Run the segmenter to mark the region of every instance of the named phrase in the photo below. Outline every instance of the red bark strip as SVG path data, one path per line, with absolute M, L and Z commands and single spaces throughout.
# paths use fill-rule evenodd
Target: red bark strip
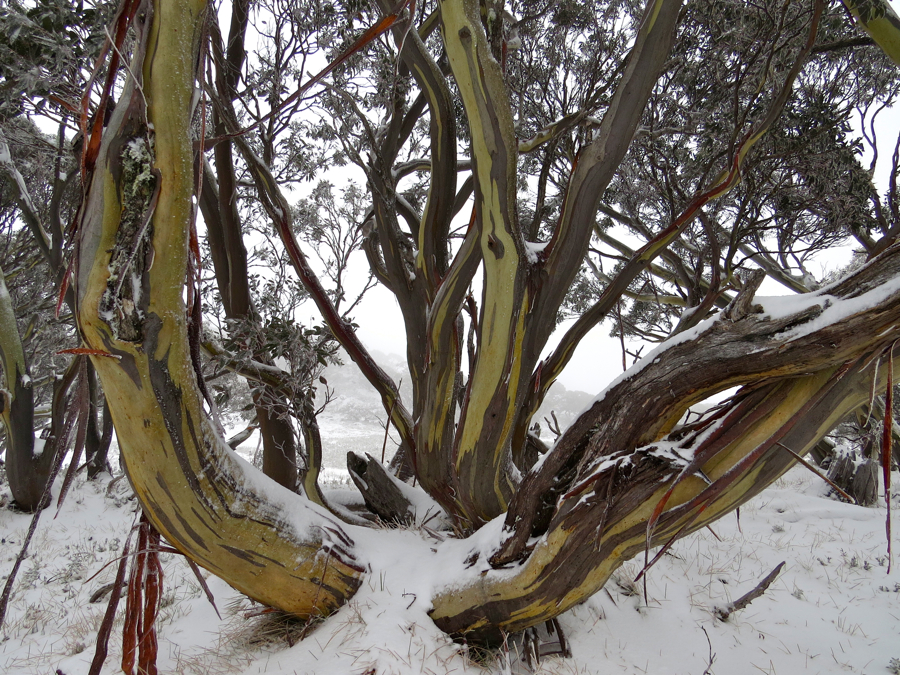
M 849 502 L 860 503 L 855 498 L 850 495 L 825 475 L 821 473 L 808 462 L 800 455 L 780 442 L 777 442 L 777 445 L 788 452 L 801 464 L 823 480 L 843 498 Z
M 217 615 L 217 617 L 221 620 L 221 615 L 216 605 L 213 595 L 201 573 L 199 568 L 195 562 L 189 557 L 185 556 L 185 559 L 195 576 L 202 589 Z M 174 549 L 168 549 L 172 551 L 182 554 Z
M 121 597 L 131 540 L 131 532 L 129 532 L 124 546 L 117 573 L 105 614 L 98 633 L 96 649 L 88 675 L 99 675 L 108 652 L 108 643 L 111 633 L 117 607 Z
M 887 571 L 890 575 L 892 559 L 891 536 L 891 476 L 893 413 L 893 351 L 896 341 L 889 347 L 888 354 L 886 380 L 885 411 L 883 423 L 882 448 L 882 465 L 884 485 L 884 491 L 886 506 L 886 529 L 888 562 Z
M 103 350 L 87 348 L 81 348 L 71 348 L 58 351 L 57 354 L 62 354 L 83 355 L 103 357 L 118 359 L 122 357 Z
M 155 625 L 159 610 L 162 591 L 162 583 L 163 575 L 158 553 L 160 541 L 160 533 L 143 517 L 142 527 L 146 527 L 148 533 L 147 540 L 145 586 L 145 593 L 142 617 L 142 631 L 139 646 L 138 671 L 139 675 L 157 675 L 156 661 L 158 652 L 158 642 Z
M 66 269 L 62 281 L 60 282 L 60 286 L 55 311 L 55 318 L 59 318 L 60 309 L 65 299 L 69 284 L 73 267 L 74 259 L 74 255 Z
M 88 130 L 88 109 L 93 80 L 92 76 L 82 100 L 80 125 L 85 141 L 82 154 L 82 180 L 87 182 L 98 157 L 107 107 L 110 100 L 119 68 L 121 57 L 121 49 L 125 41 L 129 28 L 133 22 L 139 8 L 143 4 L 143 0 L 124 0 L 120 6 L 115 18 L 115 36 L 105 81 L 98 106 L 94 114 L 89 134 Z M 105 60 L 111 46 L 109 36 L 97 61 L 97 70 Z
M 146 526 L 146 517 L 142 515 L 139 527 L 138 541 L 134 561 L 132 565 L 128 586 L 128 590 L 123 631 L 123 651 L 121 667 L 123 672 L 127 675 L 134 675 L 134 668 L 137 660 L 138 642 L 142 632 L 142 618 L 141 608 L 143 600 L 143 588 L 148 530 Z

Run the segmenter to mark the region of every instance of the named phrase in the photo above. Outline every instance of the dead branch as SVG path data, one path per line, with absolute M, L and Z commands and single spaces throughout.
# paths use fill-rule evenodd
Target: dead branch
M 725 607 L 715 608 L 714 613 L 717 618 L 723 622 L 727 620 L 733 612 L 740 610 L 746 607 L 754 600 L 761 596 L 768 588 L 778 575 L 786 562 L 782 561 L 752 590 L 734 602 Z

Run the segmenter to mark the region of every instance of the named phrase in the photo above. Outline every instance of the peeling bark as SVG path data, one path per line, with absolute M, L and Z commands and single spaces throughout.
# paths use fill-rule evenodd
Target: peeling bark
M 159 172 L 159 200 L 152 217 L 149 245 L 151 259 L 140 276 L 140 341 L 121 339 L 99 308 L 108 287 L 110 251 L 115 250 L 123 207 L 114 175 L 116 140 L 126 132 L 128 104 L 118 106 L 102 139 L 79 233 L 77 287 L 80 331 L 89 347 L 110 353 L 114 358 L 93 357 L 108 398 L 129 480 L 154 526 L 189 557 L 257 600 L 303 616 L 326 614 L 347 600 L 357 589 L 362 569 L 355 559 L 352 540 L 328 513 L 256 475 L 231 452 L 206 417 L 190 358 L 182 284 L 185 277 L 193 179 L 189 122 L 194 66 L 206 3 L 160 0 L 138 15 L 138 39 L 148 52 L 130 68 L 142 81 L 129 80 L 121 100 L 147 97 L 146 116 L 154 131 L 154 166 Z

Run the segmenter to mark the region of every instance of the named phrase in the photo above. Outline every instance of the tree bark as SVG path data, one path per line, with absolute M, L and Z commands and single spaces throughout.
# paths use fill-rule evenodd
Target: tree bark
M 362 570 L 352 553 L 353 541 L 329 514 L 257 474 L 230 451 L 206 417 L 190 357 L 182 289 L 186 272 L 187 244 L 192 212 L 193 181 L 190 125 L 195 66 L 206 6 L 203 1 L 160 0 L 145 4 L 136 21 L 138 37 L 132 69 L 123 96 L 103 136 L 79 231 L 77 287 L 80 329 L 89 347 L 112 355 L 92 357 L 109 400 L 127 473 L 148 517 L 167 539 L 197 562 L 257 600 L 302 616 L 326 614 L 355 593 Z M 140 288 L 135 306 L 111 294 L 110 269 L 117 249 L 132 238 L 121 236 L 136 209 L 144 220 L 152 215 L 145 256 L 134 257 L 131 275 Z M 127 178 L 126 156 L 143 153 L 139 176 L 156 171 L 158 199 L 134 202 Z M 119 324 L 125 319 L 133 329 L 124 338 Z M 100 312 L 101 303 L 113 311 Z
M 18 506 L 25 511 L 33 511 L 42 507 L 41 500 L 52 463 L 52 452 L 35 455 L 33 389 L 18 329 L 11 298 L 5 282 L 5 276 L 0 268 L 0 360 L 3 366 L 4 388 L 0 402 L 3 421 L 7 434 L 6 472 L 13 498 Z
M 842 0 L 843 4 L 859 22 L 863 28 L 891 59 L 900 67 L 900 20 L 887 0 Z

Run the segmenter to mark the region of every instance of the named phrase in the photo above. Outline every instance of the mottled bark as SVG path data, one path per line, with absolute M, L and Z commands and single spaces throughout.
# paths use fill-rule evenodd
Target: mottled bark
M 900 66 L 900 20 L 888 0 L 842 0 L 843 4 L 882 50 L 896 63 Z
M 6 471 L 11 491 L 16 504 L 23 510 L 32 511 L 41 507 L 41 500 L 52 463 L 52 452 L 35 455 L 33 389 L 18 329 L 11 298 L 5 282 L 5 276 L 0 269 L 0 358 L 2 362 L 4 387 L 0 401 L 2 418 L 7 438 Z
M 120 103 L 104 134 L 79 233 L 77 286 L 82 336 L 90 347 L 112 355 L 93 359 L 108 396 L 126 470 L 147 515 L 168 540 L 200 564 L 259 601 L 305 616 L 327 613 L 350 597 L 358 586 L 361 569 L 353 554 L 353 541 L 328 513 L 256 474 L 232 453 L 207 419 L 188 348 L 185 309 L 182 296 L 192 204 L 193 181 L 190 128 L 193 75 L 206 3 L 159 0 L 138 14 L 135 56 L 131 69 L 142 81 L 129 78 Z M 132 308 L 119 297 L 110 297 L 110 255 L 124 239 L 116 233 L 128 224 L 122 215 L 139 208 L 152 220 L 146 234 L 147 257 L 134 260 L 140 302 Z M 129 186 L 121 183 L 124 172 L 118 171 L 123 146 L 151 135 L 152 152 L 146 170 L 157 169 L 159 197 L 151 214 L 147 203 L 128 203 Z M 126 315 L 137 337 L 123 340 L 118 328 L 121 315 Z M 114 306 L 112 313 L 100 313 L 101 303 Z

